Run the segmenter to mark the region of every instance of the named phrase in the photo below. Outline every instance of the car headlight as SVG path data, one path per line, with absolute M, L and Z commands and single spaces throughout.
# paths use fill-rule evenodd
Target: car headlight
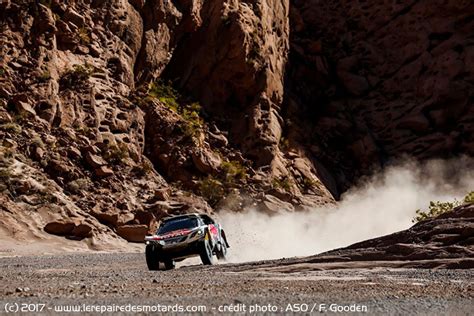
M 198 236 L 201 236 L 203 233 L 204 232 L 200 229 L 196 231 L 191 234 L 190 237 L 191 238 Z

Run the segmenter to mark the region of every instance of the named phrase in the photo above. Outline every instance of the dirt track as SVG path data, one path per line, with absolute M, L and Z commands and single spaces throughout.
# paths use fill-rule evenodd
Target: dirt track
M 25 308 L 36 309 L 42 307 L 28 304 L 44 304 L 43 313 L 56 314 L 54 309 L 61 305 L 146 305 L 169 305 L 174 308 L 205 304 L 207 312 L 218 313 L 219 306 L 232 303 L 240 312 L 244 307 L 248 314 L 252 306 L 263 311 L 269 304 L 280 313 L 289 309 L 287 304 L 308 304 L 308 310 L 316 314 L 321 308 L 331 315 L 330 304 L 365 307 L 370 314 L 388 313 L 393 314 L 445 314 L 468 315 L 474 308 L 474 270 L 431 270 L 378 268 L 370 269 L 354 263 L 341 268 L 330 264 L 288 265 L 283 269 L 274 267 L 274 263 L 232 264 L 205 267 L 198 265 L 182 266 L 172 271 L 148 272 L 142 254 L 77 254 L 67 255 L 0 258 L 0 308 L 3 313 L 6 309 Z M 300 305 L 304 310 L 307 305 Z

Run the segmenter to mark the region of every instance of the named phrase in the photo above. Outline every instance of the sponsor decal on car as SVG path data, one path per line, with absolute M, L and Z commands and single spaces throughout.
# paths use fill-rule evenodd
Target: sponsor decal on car
M 210 224 L 209 227 L 209 229 L 212 235 L 217 236 L 218 236 L 218 230 L 216 226 L 212 224 Z
M 165 235 L 155 235 L 148 239 L 152 240 L 160 240 L 187 235 L 192 231 L 188 229 L 184 229 L 182 230 L 174 231 Z

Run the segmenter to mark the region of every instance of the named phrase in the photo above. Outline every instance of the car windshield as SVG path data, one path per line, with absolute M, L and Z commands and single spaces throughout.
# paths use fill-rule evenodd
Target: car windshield
M 157 232 L 159 235 L 167 233 L 173 231 L 183 229 L 187 229 L 194 228 L 198 226 L 198 220 L 195 218 L 183 218 L 181 219 L 171 220 L 164 223 L 159 228 Z

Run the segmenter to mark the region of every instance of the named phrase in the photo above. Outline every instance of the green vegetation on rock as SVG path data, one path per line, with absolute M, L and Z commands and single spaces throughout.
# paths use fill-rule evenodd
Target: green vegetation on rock
M 455 208 L 464 204 L 474 203 L 474 190 L 466 195 L 462 201 L 456 200 L 443 202 L 439 201 L 430 201 L 429 205 L 428 210 L 419 210 L 421 209 L 416 210 L 416 217 L 411 221 L 415 223 L 429 219 L 434 218 L 440 215 L 451 211 Z
M 218 180 L 214 178 L 209 176 L 199 182 L 198 187 L 198 191 L 200 195 L 212 205 L 215 205 L 224 197 L 225 191 L 223 184 Z
M 155 98 L 168 108 L 173 111 L 179 114 L 185 123 L 184 126 L 181 126 L 181 130 L 185 136 L 193 138 L 199 135 L 204 123 L 200 115 L 201 109 L 201 105 L 197 102 L 189 103 L 182 99 L 185 99 L 169 84 L 167 84 L 160 80 L 161 81 L 154 82 L 150 84 L 148 93 L 149 97 Z
M 94 66 L 86 62 L 84 65 L 78 64 L 74 65 L 73 68 L 64 73 L 64 74 L 61 78 L 60 82 L 62 86 L 69 88 L 76 86 L 76 85 L 84 83 L 96 70 Z
M 248 177 L 247 170 L 242 164 L 237 161 L 224 161 L 221 166 L 224 180 L 228 183 L 234 183 L 239 180 L 244 180 Z

